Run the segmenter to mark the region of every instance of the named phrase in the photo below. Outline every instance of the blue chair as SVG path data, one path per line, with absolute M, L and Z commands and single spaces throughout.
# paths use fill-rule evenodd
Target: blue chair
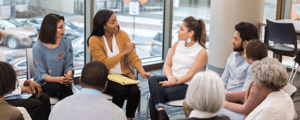
M 265 41 L 266 46 L 275 54 L 279 55 L 278 59 L 279 59 L 280 62 L 282 62 L 282 55 L 293 57 L 298 54 L 297 53 L 298 49 L 297 48 L 297 39 L 295 29 L 293 23 L 278 23 L 267 20 L 267 25 Z M 269 46 L 269 41 L 273 41 L 275 44 L 271 46 L 270 44 Z M 294 47 L 287 46 L 286 44 L 292 44 Z

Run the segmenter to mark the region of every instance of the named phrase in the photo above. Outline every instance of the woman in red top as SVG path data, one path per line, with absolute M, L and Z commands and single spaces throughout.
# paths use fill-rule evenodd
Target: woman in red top
M 224 107 L 231 111 L 243 114 L 246 116 L 242 119 L 245 119 L 247 115 L 251 112 L 265 99 L 265 95 L 261 92 L 259 92 L 258 87 L 258 86 L 255 82 L 251 82 L 247 90 L 240 91 L 230 92 L 225 93 L 226 97 L 225 105 Z M 250 64 L 257 60 L 260 60 L 268 56 L 267 48 L 265 44 L 259 40 L 250 40 L 246 46 L 244 57 L 246 61 Z M 244 104 L 243 104 L 233 103 L 237 101 L 242 101 L 240 100 L 245 100 Z M 228 114 L 229 118 L 231 116 L 233 114 Z

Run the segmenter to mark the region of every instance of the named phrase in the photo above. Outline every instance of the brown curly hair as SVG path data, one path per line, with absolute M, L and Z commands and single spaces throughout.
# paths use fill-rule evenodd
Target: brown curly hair
M 16 87 L 16 83 L 18 86 L 18 81 L 16 77 L 16 73 L 13 68 L 9 63 L 4 62 L 0 62 L 0 85 L 1 89 L 0 94 L 1 97 L 12 92 Z

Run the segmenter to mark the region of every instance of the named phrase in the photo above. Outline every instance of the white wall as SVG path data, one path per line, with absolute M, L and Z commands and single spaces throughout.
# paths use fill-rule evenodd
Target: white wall
M 250 22 L 258 27 L 258 23 L 263 22 L 264 4 L 264 0 L 212 0 L 211 3 L 210 27 L 209 50 L 209 54 L 208 69 L 216 72 L 222 74 L 226 65 L 226 61 L 230 54 L 233 50 L 232 40 L 235 32 L 234 26 L 240 22 Z

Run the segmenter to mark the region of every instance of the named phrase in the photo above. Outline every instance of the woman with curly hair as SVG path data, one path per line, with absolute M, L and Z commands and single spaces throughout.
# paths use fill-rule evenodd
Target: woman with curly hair
M 20 110 L 19 110 L 15 107 L 10 105 L 5 101 L 4 96 L 5 95 L 11 93 L 16 88 L 16 84 L 18 84 L 18 82 L 16 78 L 16 74 L 12 66 L 9 64 L 5 62 L 1 62 L 0 60 L 0 89 L 1 87 L 0 94 L 0 117 L 1 119 L 10 120 L 22 120 L 24 119 Z
M 295 111 L 293 102 L 291 98 L 282 88 L 287 85 L 288 79 L 288 74 L 285 66 L 280 63 L 277 59 L 271 58 L 265 58 L 260 61 L 256 61 L 252 64 L 251 71 L 250 71 L 253 76 L 253 81 L 258 85 L 258 89 L 266 98 L 247 116 L 246 120 L 281 120 L 292 120 L 294 117 Z

